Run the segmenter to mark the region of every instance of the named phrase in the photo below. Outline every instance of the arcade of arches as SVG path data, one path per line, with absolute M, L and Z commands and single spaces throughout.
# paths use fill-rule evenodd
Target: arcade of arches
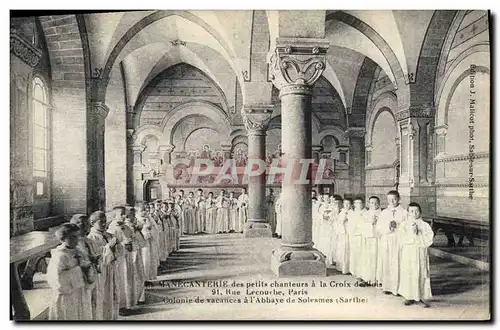
M 178 10 L 101 13 L 17 18 L 11 19 L 11 125 L 17 129 L 11 131 L 11 181 L 12 201 L 11 234 L 18 234 L 35 229 L 40 220 L 102 210 L 147 199 L 166 198 L 169 187 L 181 187 L 187 192 L 203 187 L 216 192 L 223 188 L 239 192 L 243 184 L 224 183 L 214 186 L 211 175 L 191 183 L 188 169 L 173 166 L 180 159 L 210 158 L 219 163 L 231 158 L 241 165 L 256 157 L 266 160 L 308 158 L 327 159 L 326 183 L 317 187 L 305 185 L 294 189 L 285 183 L 275 182 L 266 187 L 284 193 L 283 216 L 290 225 L 283 232 L 282 251 L 311 251 L 311 189 L 348 196 L 379 196 L 383 202 L 388 190 L 397 189 L 405 203 L 416 201 L 422 205 L 424 214 L 489 221 L 489 112 L 490 46 L 487 11 L 382 11 L 375 15 L 367 11 L 182 11 Z M 468 123 L 471 64 L 475 69 L 475 89 L 483 93 L 476 103 L 475 125 L 474 198 L 469 199 Z M 267 228 L 261 211 L 267 189 L 260 179 L 249 183 L 250 220 L 257 235 L 265 235 Z M 166 172 L 174 167 L 174 181 L 167 181 Z M 252 237 L 252 226 L 245 233 Z

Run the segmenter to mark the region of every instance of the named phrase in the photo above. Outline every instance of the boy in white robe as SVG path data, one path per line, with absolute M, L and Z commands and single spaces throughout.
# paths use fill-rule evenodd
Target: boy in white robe
M 117 270 L 115 264 L 118 256 L 122 253 L 121 247 L 116 238 L 106 232 L 106 216 L 104 212 L 100 211 L 96 211 L 89 216 L 90 223 L 92 226 L 87 237 L 89 240 L 91 248 L 96 255 L 100 251 L 101 256 L 99 266 L 100 272 L 96 286 L 96 290 L 101 293 L 103 299 L 98 302 L 101 304 L 94 308 L 94 320 L 117 320 L 119 309 L 119 286 Z
M 369 209 L 365 214 L 364 221 L 361 226 L 361 229 L 363 240 L 361 258 L 361 279 L 369 284 L 367 285 L 373 285 L 376 281 L 377 260 L 378 242 L 378 237 L 376 231 L 376 225 L 381 213 L 379 197 L 371 196 L 368 201 Z
M 195 213 L 197 232 L 200 233 L 206 232 L 206 215 L 205 202 L 205 198 L 203 195 L 203 190 L 198 188 L 197 193 L 197 194 L 194 200 L 195 206 Z
M 157 275 L 158 259 L 157 243 L 155 242 L 155 238 L 153 234 L 153 227 L 152 222 L 149 218 L 145 216 L 145 208 L 143 204 L 137 204 L 136 207 L 136 215 L 137 225 L 140 229 L 143 236 L 146 241 L 145 246 L 141 250 L 143 260 L 144 272 L 144 280 L 152 280 L 156 279 Z
M 166 261 L 168 254 L 168 249 L 166 245 L 167 241 L 165 238 L 165 231 L 169 230 L 166 228 L 162 219 L 162 214 L 160 208 L 160 204 L 150 203 L 149 206 L 149 214 L 150 218 L 154 221 L 158 230 L 158 253 L 160 262 Z
M 168 200 L 166 204 L 167 205 L 166 214 L 166 219 L 168 224 L 171 229 L 172 233 L 172 252 L 177 251 L 180 243 L 180 231 L 177 225 L 178 221 L 178 217 L 177 212 L 175 208 L 175 204 L 174 200 Z
M 349 240 L 349 270 L 353 276 L 357 277 L 358 281 L 361 281 L 360 261 L 362 257 L 362 236 L 361 227 L 365 217 L 365 213 L 364 202 L 361 197 L 356 197 L 354 200 L 354 208 L 347 224 L 347 228 Z
M 165 243 L 167 254 L 167 258 L 173 251 L 175 247 L 175 229 L 171 226 L 173 225 L 169 220 L 167 216 L 168 203 L 164 202 L 163 201 L 160 205 L 160 211 L 159 209 L 160 218 L 164 227 L 164 235 Z
M 248 210 L 249 196 L 248 196 L 246 188 L 242 188 L 242 192 L 241 194 L 238 198 L 238 217 L 239 227 L 241 231 L 239 232 L 243 232 L 244 225 L 245 225 L 248 219 Z
M 349 236 L 346 227 L 352 212 L 352 199 L 348 198 L 344 198 L 343 203 L 343 207 L 337 218 L 335 229 L 337 237 L 336 250 L 336 269 L 344 274 L 349 274 Z
M 229 201 L 229 225 L 230 223 L 229 230 L 231 232 L 235 232 L 239 233 L 244 229 L 239 227 L 238 212 L 238 200 L 234 197 L 234 193 L 232 190 L 229 194 L 228 203 Z
M 51 250 L 51 258 L 47 270 L 47 280 L 52 292 L 49 304 L 49 320 L 92 320 L 92 309 L 90 297 L 86 288 L 86 284 L 82 267 L 82 257 L 77 249 L 80 229 L 75 224 L 64 223 L 54 234 L 62 244 Z
M 274 206 L 275 200 L 274 190 L 273 189 L 269 189 L 269 194 L 266 198 L 266 217 L 270 227 L 271 227 L 271 232 L 275 234 L 276 224 L 276 214 Z
M 216 234 L 217 232 L 216 221 L 216 216 L 217 212 L 216 203 L 213 192 L 209 192 L 207 198 L 205 202 L 206 214 L 206 221 L 207 233 L 212 234 Z
M 114 214 L 114 218 L 110 224 L 109 224 L 107 232 L 111 234 L 117 238 L 118 242 L 122 245 L 124 253 L 117 259 L 117 269 L 119 276 L 120 287 L 119 291 L 120 295 L 120 306 L 119 315 L 124 316 L 131 315 L 133 307 L 137 304 L 135 286 L 138 279 L 138 275 L 135 271 L 133 253 L 133 240 L 134 232 L 124 223 L 125 211 L 125 207 L 119 206 L 113 209 Z
M 131 253 L 133 258 L 134 266 L 135 281 L 134 286 L 135 293 L 134 300 L 136 303 L 143 304 L 145 300 L 144 285 L 145 280 L 145 276 L 144 263 L 142 255 L 142 249 L 147 246 L 147 242 L 142 233 L 140 228 L 137 224 L 134 208 L 129 208 L 124 222 L 131 229 L 133 233 L 132 240 L 132 251 Z
M 282 202 L 283 194 L 281 191 L 280 194 L 275 204 L 276 218 L 276 236 L 277 238 L 281 238 L 282 236 Z
M 402 223 L 407 220 L 407 212 L 400 204 L 400 197 L 398 192 L 393 190 L 388 192 L 387 197 L 388 207 L 382 211 L 376 226 L 377 235 L 380 237 L 378 247 L 377 270 L 377 281 L 382 283 L 382 289 L 385 294 L 392 294 L 397 295 L 399 283 L 399 247 L 398 238 Z
M 77 248 L 83 256 L 86 261 L 89 265 L 88 269 L 93 275 L 92 283 L 86 282 L 86 287 L 91 298 L 92 314 L 92 319 L 98 318 L 102 318 L 102 300 L 101 291 L 98 290 L 97 283 L 98 267 L 102 253 L 100 250 L 93 251 L 91 247 L 91 242 L 87 237 L 91 227 L 89 219 L 86 214 L 74 214 L 69 223 L 76 225 L 80 230 L 79 235 L 80 239 L 78 243 Z
M 404 304 L 408 306 L 416 302 L 420 303 L 424 307 L 429 307 L 425 300 L 432 297 L 429 262 L 428 247 L 432 245 L 434 234 L 430 225 L 421 219 L 421 206 L 417 203 L 410 203 L 408 206 L 408 217 L 406 221 L 402 223 L 399 242 L 400 246 L 400 278 L 398 292 L 405 300 Z
M 335 196 L 330 196 L 330 202 L 328 206 L 329 213 L 324 215 L 328 217 L 326 224 L 322 233 L 326 238 L 324 242 L 325 252 L 327 262 L 327 266 L 335 263 L 337 237 L 336 228 L 336 223 L 342 207 L 342 197 L 338 195 L 333 195 Z
M 320 251 L 322 251 L 322 244 L 324 240 L 322 236 L 322 232 L 321 228 L 323 212 L 324 202 L 323 195 L 319 195 L 319 197 L 316 203 L 313 203 L 313 207 L 312 211 L 313 217 L 313 237 L 314 247 Z
M 143 217 L 147 219 L 149 222 L 151 226 L 151 231 L 150 231 L 153 243 L 154 243 L 154 248 L 156 253 L 153 254 L 153 257 L 155 257 L 157 268 L 160 267 L 160 231 L 161 229 L 151 215 L 151 212 L 149 204 L 145 203 L 142 205 L 144 206 L 144 210 Z

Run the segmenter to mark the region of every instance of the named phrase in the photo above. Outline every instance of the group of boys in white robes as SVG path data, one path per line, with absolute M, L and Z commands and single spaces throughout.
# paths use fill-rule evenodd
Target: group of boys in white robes
M 228 193 L 223 189 L 220 191 L 219 195 L 215 197 L 213 192 L 209 192 L 205 197 L 203 189 L 197 189 L 196 194 L 190 191 L 186 197 L 184 191 L 180 189 L 179 194 L 175 195 L 175 207 L 179 210 L 182 232 L 184 234 L 194 234 L 203 233 L 214 234 L 235 232 L 242 233 L 244 226 L 248 219 L 248 206 L 249 198 L 245 188 L 243 188 L 241 194 L 236 198 L 233 191 Z M 171 196 L 175 194 L 175 188 L 170 191 Z
M 405 299 L 404 304 L 408 306 L 417 303 L 425 307 L 430 307 L 426 300 L 432 297 L 428 251 L 428 247 L 432 245 L 434 234 L 430 225 L 423 220 L 421 208 L 418 203 L 410 203 L 407 210 L 400 203 L 400 197 L 398 191 L 390 191 L 387 195 L 388 208 L 381 210 L 379 198 L 374 196 L 369 198 L 367 209 L 362 198 L 349 199 L 338 196 L 321 195 L 313 198 L 313 240 L 315 247 L 324 254 L 328 266 L 334 265 L 337 270 L 343 274 L 350 274 L 357 278 L 361 286 L 373 286 L 380 287 L 384 293 L 401 296 Z
M 114 208 L 109 220 L 103 211 L 95 211 L 89 216 L 82 214 L 75 214 L 69 223 L 62 224 L 55 233 L 61 244 L 52 250 L 47 272 L 47 280 L 52 292 L 49 307 L 49 320 L 116 320 L 119 315 L 125 316 L 132 314 L 135 306 L 145 303 L 145 282 L 156 279 L 161 262 L 165 261 L 170 254 L 180 248 L 180 234 L 179 215 L 173 201 L 139 204 L 135 208 L 119 206 Z

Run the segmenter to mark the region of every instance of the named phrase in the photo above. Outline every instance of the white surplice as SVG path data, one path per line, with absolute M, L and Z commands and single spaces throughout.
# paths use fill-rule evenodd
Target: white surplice
M 76 249 L 70 249 L 60 244 L 59 246 L 51 250 L 51 258 L 47 270 L 47 281 L 51 289 L 51 296 L 49 304 L 49 320 L 92 320 L 92 313 L 91 298 L 87 289 L 84 277 L 83 272 L 76 257 Z
M 334 204 L 328 204 L 323 214 L 321 235 L 323 235 L 323 244 L 324 252 L 326 259 L 327 265 L 331 265 L 335 262 L 336 256 L 336 247 L 337 241 L 336 222 L 339 215 L 339 210 L 332 205 Z
M 136 270 L 133 251 L 131 252 L 126 249 L 126 245 L 131 244 L 134 246 L 133 241 L 134 232 L 121 220 L 114 219 L 110 224 L 107 231 L 118 239 L 123 248 L 123 255 L 118 257 L 116 262 L 119 281 L 121 287 L 119 291 L 120 295 L 120 308 L 131 308 L 137 304 L 136 295 L 136 284 L 140 279 L 140 273 L 136 272 Z
M 349 270 L 352 275 L 357 277 L 361 277 L 361 269 L 362 247 L 362 241 L 363 243 L 361 228 L 364 221 L 365 215 L 366 210 L 353 210 L 349 218 L 347 225 L 348 236 L 349 254 Z
M 280 195 L 276 201 L 275 203 L 276 219 L 276 231 L 275 231 L 278 236 L 281 236 L 282 234 L 282 195 Z
M 118 241 L 112 235 L 106 232 L 102 232 L 92 227 L 87 237 L 91 243 L 91 248 L 94 254 L 101 252 L 100 265 L 99 263 L 100 272 L 96 286 L 96 291 L 101 293 L 102 300 L 97 302 L 100 304 L 94 307 L 94 320 L 116 320 L 118 316 L 119 306 L 119 286 L 117 270 L 115 263 L 119 255 L 123 254 L 120 244 L 114 244 Z
M 418 301 L 424 299 L 428 299 L 432 297 L 430 278 L 428 247 L 432 245 L 434 234 L 430 225 L 420 218 L 414 221 L 409 219 L 402 226 L 399 242 L 400 246 L 400 277 L 398 293 L 406 299 Z M 413 223 L 415 223 L 418 231 L 416 235 L 413 230 Z
M 336 239 L 337 237 L 336 248 L 335 253 L 336 269 L 344 274 L 349 273 L 349 234 L 346 228 L 348 222 L 351 214 L 353 210 L 342 209 L 337 218 L 335 223 Z
M 360 225 L 360 229 L 362 236 L 362 242 L 360 264 L 360 277 L 365 281 L 375 283 L 376 279 L 377 262 L 378 254 L 378 241 L 379 239 L 376 232 L 376 221 L 380 218 L 381 208 L 376 210 L 368 210 L 365 214 L 363 223 Z
M 377 223 L 376 228 L 377 233 L 380 237 L 378 247 L 377 270 L 377 281 L 382 283 L 382 290 L 397 294 L 399 283 L 399 247 L 398 238 L 401 228 L 401 224 L 407 219 L 407 212 L 400 204 L 395 208 L 389 207 L 383 210 Z M 391 231 L 389 225 L 391 221 L 395 221 L 397 226 L 395 230 Z
M 239 229 L 240 227 L 242 232 L 245 225 L 248 220 L 248 210 L 249 198 L 248 194 L 241 194 L 238 198 L 238 215 Z
M 143 262 L 144 270 L 144 280 L 153 280 L 157 278 L 158 256 L 157 245 L 153 233 L 154 229 L 150 219 L 147 217 L 141 216 L 137 216 L 137 222 L 141 230 L 143 236 L 146 241 L 145 246 L 141 250 Z

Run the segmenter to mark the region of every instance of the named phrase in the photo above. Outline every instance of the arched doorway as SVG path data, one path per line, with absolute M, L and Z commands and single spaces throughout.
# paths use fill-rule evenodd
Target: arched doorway
M 145 185 L 144 194 L 144 199 L 147 203 L 148 202 L 154 201 L 162 199 L 162 187 L 159 181 L 160 180 L 152 179 L 154 180 L 150 180 L 146 181 Z

